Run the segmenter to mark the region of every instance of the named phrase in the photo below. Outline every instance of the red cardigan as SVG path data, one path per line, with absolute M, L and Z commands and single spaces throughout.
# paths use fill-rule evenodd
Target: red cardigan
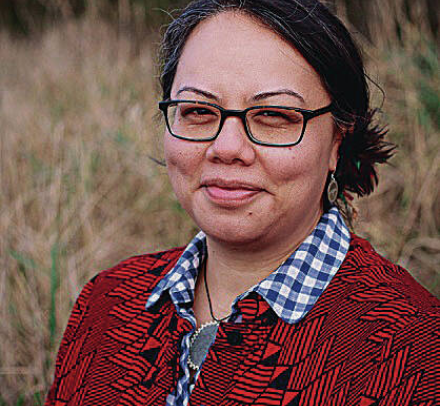
M 418 284 L 405 270 L 391 263 L 376 253 L 368 242 L 353 235 L 350 249 L 342 266 L 309 314 L 297 324 L 290 325 L 279 319 L 264 300 L 255 293 L 238 303 L 243 315 L 243 323 L 222 323 L 215 341 L 208 354 L 190 399 L 190 404 L 207 406 L 270 405 L 290 406 L 315 405 L 402 406 L 406 405 L 431 406 L 440 404 L 440 372 L 438 358 L 440 347 L 439 301 Z M 74 307 L 58 353 L 54 382 L 47 399 L 46 406 L 67 406 L 90 405 L 108 406 L 165 405 L 166 396 L 175 388 L 179 375 L 179 339 L 192 328 L 189 322 L 177 316 L 173 305 L 167 296 L 148 313 L 144 308 L 152 288 L 174 265 L 183 250 L 178 248 L 169 251 L 133 257 L 111 269 L 100 273 L 85 286 Z

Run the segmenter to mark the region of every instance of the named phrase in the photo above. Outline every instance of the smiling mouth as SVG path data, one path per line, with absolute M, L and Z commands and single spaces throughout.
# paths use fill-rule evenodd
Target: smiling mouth
M 214 182 L 208 182 L 202 185 L 202 188 L 209 200 L 218 205 L 229 207 L 233 207 L 248 203 L 257 195 L 264 191 L 261 188 L 239 182 L 216 181 Z

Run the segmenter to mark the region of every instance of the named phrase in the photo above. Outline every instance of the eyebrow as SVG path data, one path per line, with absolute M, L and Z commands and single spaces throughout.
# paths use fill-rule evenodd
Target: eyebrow
M 259 93 L 253 96 L 251 100 L 255 101 L 259 101 L 267 98 L 282 95 L 288 95 L 297 98 L 300 102 L 305 103 L 304 98 L 298 93 L 290 89 L 281 89 L 276 91 L 264 92 Z M 219 102 L 221 100 L 217 96 L 210 92 L 193 87 L 189 86 L 185 86 L 178 90 L 176 95 L 179 95 L 184 92 L 192 92 L 205 97 L 212 100 Z
M 182 87 L 182 88 L 178 90 L 176 95 L 179 95 L 184 92 L 192 92 L 205 97 L 209 99 L 214 100 L 218 102 L 220 101 L 220 99 L 212 93 L 210 92 L 195 88 L 196 87 L 189 87 L 185 86 L 187 87 Z
M 257 101 L 271 97 L 276 96 L 283 95 L 287 95 L 292 96 L 301 101 L 299 102 L 305 103 L 305 101 L 303 97 L 298 93 L 292 90 L 288 89 L 279 89 L 281 90 L 266 92 L 262 92 L 255 95 L 252 99 L 252 100 Z

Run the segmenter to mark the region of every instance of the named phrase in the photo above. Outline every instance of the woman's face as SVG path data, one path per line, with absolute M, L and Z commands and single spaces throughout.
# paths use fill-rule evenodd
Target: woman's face
M 302 241 L 313 229 L 322 213 L 322 195 L 328 173 L 336 168 L 339 139 L 336 135 L 331 114 L 325 114 L 309 121 L 301 143 L 291 147 L 272 147 L 257 145 L 249 141 L 240 118 L 231 117 L 226 120 L 219 136 L 211 142 L 193 142 L 174 138 L 166 131 L 164 143 L 167 166 L 173 188 L 182 206 L 209 238 L 238 247 L 251 246 L 269 248 L 275 244 L 287 245 Z M 171 99 L 187 99 L 211 102 L 228 109 L 243 109 L 256 105 L 281 105 L 314 110 L 329 105 L 330 99 L 317 74 L 300 53 L 276 34 L 249 16 L 232 12 L 223 12 L 200 23 L 189 37 L 180 59 L 171 92 Z

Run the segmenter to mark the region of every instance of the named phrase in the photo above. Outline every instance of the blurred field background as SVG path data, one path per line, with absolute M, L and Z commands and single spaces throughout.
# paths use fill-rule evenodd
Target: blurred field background
M 163 25 L 171 20 L 170 12 L 188 1 L 82 0 L 4 0 L 0 4 L 0 353 L 0 405 L 41 405 L 52 377 L 55 354 L 71 308 L 82 286 L 96 273 L 131 255 L 184 244 L 197 232 L 173 196 L 163 167 L 153 161 L 162 159 L 161 145 L 162 123 L 157 117 L 158 88 L 156 51 Z M 376 194 L 354 204 L 360 209 L 354 230 L 370 240 L 381 253 L 410 270 L 415 277 L 434 294 L 439 296 L 440 230 L 439 178 L 440 172 L 440 138 L 438 34 L 438 11 L 431 0 L 336 0 L 334 5 L 364 49 L 370 77 L 384 89 L 387 98 L 372 84 L 372 95 L 377 106 L 383 106 L 383 123 L 389 123 L 389 139 L 398 144 L 398 152 L 389 165 L 380 169 L 380 183 Z

